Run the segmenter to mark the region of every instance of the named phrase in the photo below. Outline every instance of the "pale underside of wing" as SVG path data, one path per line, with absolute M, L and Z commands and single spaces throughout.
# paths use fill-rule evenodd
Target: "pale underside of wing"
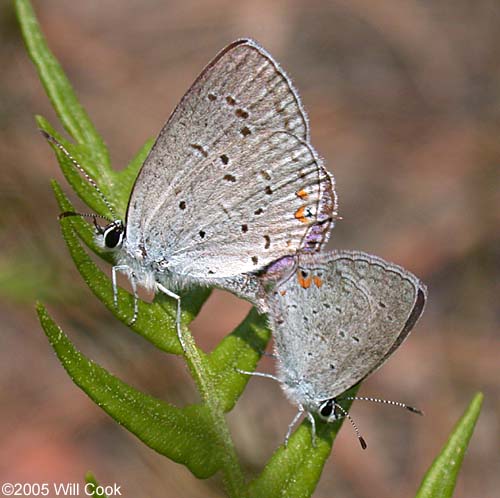
M 136 181 L 128 207 L 126 242 L 129 252 L 147 254 L 150 260 L 164 258 L 170 271 L 185 273 L 195 278 L 222 278 L 262 268 L 272 260 L 287 254 L 292 254 L 304 245 L 316 251 L 327 238 L 336 204 L 333 182 L 308 143 L 308 124 L 299 99 L 288 78 L 269 54 L 252 41 L 242 40 L 230 45 L 204 70 L 183 98 L 161 132 Z
M 320 215 L 318 203 L 322 191 L 330 187 L 330 178 L 325 172 L 311 147 L 287 132 L 272 132 L 250 137 L 251 146 L 238 142 L 228 145 L 225 149 L 207 157 L 199 164 L 197 174 L 185 177 L 173 199 L 169 200 L 169 211 L 153 219 L 168 219 L 168 230 L 163 223 L 151 222 L 145 229 L 144 242 L 147 252 L 163 256 L 171 272 L 209 279 L 229 276 L 257 270 L 267 265 L 279 257 L 297 252 Z M 221 160 L 222 153 L 227 160 Z
M 301 257 L 297 277 L 293 277 L 271 295 L 268 303 L 275 340 L 276 350 L 280 364 L 280 374 L 285 384 L 302 379 L 309 387 L 311 396 L 318 401 L 335 397 L 363 379 L 382 364 L 402 342 L 411 330 L 423 310 L 426 296 L 425 286 L 413 275 L 400 267 L 365 253 L 346 251 Z M 310 285 L 307 289 L 299 280 L 303 283 L 305 278 Z

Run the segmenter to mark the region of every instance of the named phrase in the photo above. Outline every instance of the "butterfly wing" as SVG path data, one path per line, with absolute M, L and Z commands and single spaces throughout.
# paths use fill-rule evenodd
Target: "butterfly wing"
M 411 273 L 398 266 L 371 255 L 352 251 L 340 251 L 327 254 L 305 256 L 300 258 L 298 273 L 283 284 L 268 297 L 268 301 L 277 354 L 280 360 L 280 374 L 285 384 L 300 378 L 308 387 L 309 395 L 317 401 L 337 396 L 357 383 L 382 365 L 407 336 L 423 311 L 426 298 L 426 287 Z
M 253 139 L 250 148 L 246 143 L 237 142 L 228 146 L 225 150 L 230 163 L 235 160 L 237 167 L 228 169 L 218 157 L 212 160 L 207 158 L 205 183 L 200 184 L 198 176 L 189 178 L 183 184 L 182 191 L 175 206 L 176 216 L 171 222 L 172 233 L 169 240 L 163 240 L 163 247 L 169 247 L 169 262 L 171 271 L 210 278 L 232 275 L 256 270 L 287 254 L 294 254 L 307 239 L 309 231 L 318 218 L 318 199 L 323 188 L 329 188 L 331 178 L 321 170 L 320 164 L 311 147 L 287 132 L 260 133 Z
M 130 199 L 127 216 L 127 245 L 132 252 L 139 249 L 142 253 L 165 256 L 172 272 L 188 274 L 195 278 L 221 278 L 261 268 L 275 259 L 304 247 L 315 250 L 326 240 L 336 206 L 336 200 L 332 179 L 308 142 L 308 123 L 298 96 L 286 75 L 268 53 L 251 40 L 239 40 L 228 46 L 204 70 L 183 98 L 162 130 L 139 174 Z

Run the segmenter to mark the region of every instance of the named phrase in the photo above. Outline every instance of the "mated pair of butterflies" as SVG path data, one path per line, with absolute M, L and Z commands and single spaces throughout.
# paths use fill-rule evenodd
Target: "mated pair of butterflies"
M 314 413 L 327 422 L 348 416 L 363 447 L 367 447 L 349 416 L 338 402 L 340 395 L 378 368 L 406 338 L 422 312 L 426 298 L 426 287 L 410 272 L 374 256 L 355 251 L 321 252 L 337 216 L 337 201 L 333 179 L 310 144 L 309 124 L 299 97 L 287 75 L 264 49 L 250 39 L 240 39 L 227 46 L 202 72 L 180 102 L 161 131 L 138 176 L 129 200 L 125 223 L 114 219 L 104 228 L 96 226 L 98 243 L 116 253 L 116 264 L 112 270 L 115 305 L 117 299 L 116 272 L 127 274 L 135 296 L 133 321 L 137 316 L 137 285 L 177 299 L 177 333 L 183 346 L 180 330 L 181 301 L 176 291 L 192 284 L 221 287 L 252 302 L 262 313 L 267 313 L 274 338 L 277 375 L 241 372 L 275 378 L 299 411 L 287 430 L 286 441 L 304 411 L 311 422 L 313 445 L 316 431 Z M 56 139 L 45 134 L 49 141 L 69 156 L 100 194 L 110 211 L 114 210 L 96 185 Z M 374 400 L 418 411 L 402 403 Z

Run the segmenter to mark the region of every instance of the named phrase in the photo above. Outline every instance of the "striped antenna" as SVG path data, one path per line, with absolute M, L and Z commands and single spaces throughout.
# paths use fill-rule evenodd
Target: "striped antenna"
M 72 163 L 88 182 L 95 189 L 114 218 L 116 219 L 116 215 L 114 210 L 111 204 L 107 199 L 95 181 L 83 168 L 69 152 L 57 139 L 41 128 L 40 131 L 47 140 L 49 142 L 56 146 Z
M 424 412 L 416 408 L 408 405 L 404 403 L 395 401 L 376 398 L 370 397 L 360 397 L 354 396 L 356 397 L 346 397 L 341 399 L 353 400 L 368 401 L 381 404 L 385 404 L 394 406 L 406 409 L 409 411 L 423 416 Z
M 341 405 L 336 402 L 335 401 L 335 405 L 350 422 L 357 436 L 361 446 L 364 451 L 367 447 L 366 441 L 364 439 L 360 434 L 360 432 L 357 426 L 354 421 L 350 415 Z
M 92 218 L 97 233 L 102 234 L 104 233 L 104 229 L 97 223 L 97 218 L 102 219 L 110 223 L 115 223 L 114 221 L 104 216 L 96 214 L 90 213 L 81 213 L 70 211 L 66 211 L 58 215 L 58 219 L 60 220 L 67 217 L 76 216 Z

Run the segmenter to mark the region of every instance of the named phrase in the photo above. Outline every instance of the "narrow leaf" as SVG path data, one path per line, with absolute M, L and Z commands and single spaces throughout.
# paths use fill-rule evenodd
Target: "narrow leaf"
M 241 375 L 236 369 L 252 371 L 256 368 L 257 363 L 265 349 L 271 334 L 266 327 L 266 320 L 264 316 L 258 314 L 256 310 L 252 309 L 244 320 L 230 335 L 226 336 L 209 356 L 210 369 L 215 377 L 214 382 L 217 386 L 218 395 L 222 408 L 226 412 L 230 411 L 242 393 L 249 380 L 249 376 Z
M 68 157 L 57 147 L 53 144 L 50 144 L 55 153 L 62 171 L 69 184 L 82 200 L 88 206 L 95 212 L 108 217 L 125 214 L 126 204 L 122 204 L 118 201 L 119 197 L 114 182 L 110 180 L 110 176 L 104 176 L 99 168 L 92 168 L 93 161 L 85 152 L 83 147 L 72 144 L 66 140 L 59 134 L 55 130 L 45 118 L 38 116 L 36 118 L 38 127 L 57 139 L 97 184 L 105 197 L 111 204 L 116 212 L 116 215 L 110 211 L 99 193 L 80 173 Z
M 48 47 L 29 0 L 16 0 L 15 5 L 18 19 L 28 52 L 36 68 L 45 90 L 65 128 L 68 132 L 79 144 L 87 146 L 94 162 L 109 169 L 109 158 L 106 146 L 92 124 L 87 114 L 78 101 L 73 89 L 60 65 Z
M 415 498 L 448 498 L 452 496 L 460 468 L 469 442 L 474 430 L 475 425 L 479 416 L 483 399 L 482 393 L 477 393 L 461 418 L 456 425 L 447 442 L 436 459 L 434 461 L 424 477 L 420 487 Z
M 206 478 L 214 474 L 221 466 L 221 462 L 224 457 L 218 449 L 216 436 L 213 431 L 208 411 L 205 406 L 193 405 L 180 409 L 172 406 L 163 401 L 140 392 L 113 376 L 103 368 L 77 351 L 68 338 L 50 317 L 42 305 L 38 305 L 37 310 L 41 324 L 59 360 L 73 381 L 78 386 L 99 406 L 115 420 L 126 428 L 151 448 L 173 460 L 186 466 L 199 478 Z
M 150 138 L 143 146 L 136 155 L 130 162 L 126 168 L 121 171 L 117 172 L 117 194 L 119 198 L 117 200 L 120 205 L 127 205 L 132 191 L 132 189 L 138 174 L 149 153 L 154 142 L 154 140 Z
M 309 498 L 314 491 L 320 478 L 323 467 L 330 454 L 334 440 L 343 422 L 344 418 L 329 424 L 316 419 L 317 432 L 316 447 L 312 446 L 310 422 L 306 419 L 290 438 L 287 448 L 283 445 L 277 450 L 268 463 L 259 477 L 250 484 L 250 498 L 257 498 L 264 497 L 269 498 Z M 354 396 L 358 389 L 359 385 L 346 392 L 346 396 Z M 342 403 L 343 408 L 348 411 L 351 403 L 347 401 Z M 287 433 L 285 426 L 283 436 Z

